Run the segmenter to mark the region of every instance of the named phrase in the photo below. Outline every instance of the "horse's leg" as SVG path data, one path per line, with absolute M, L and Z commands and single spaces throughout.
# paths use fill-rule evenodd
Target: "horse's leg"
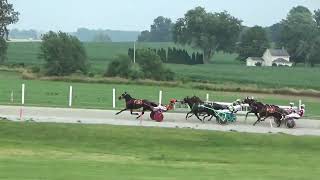
M 126 108 L 122 110 L 115 114 L 117 115 L 129 109 Z
M 139 115 L 139 113 L 133 113 L 133 109 L 130 110 L 132 116 L 133 115 Z
M 193 113 L 193 111 L 188 112 L 186 116 L 186 120 L 188 120 L 188 118 L 189 118 L 193 116 L 193 114 L 190 113 Z M 190 114 L 191 114 L 191 115 Z M 190 116 L 189 116 L 190 115 Z
M 141 113 L 136 119 L 138 119 L 143 116 L 146 109 L 144 107 Z
M 199 118 L 198 113 L 194 113 L 195 115 L 198 119 L 199 120 L 204 123 L 204 121 L 200 119 L 200 116 Z
M 206 114 L 208 115 L 204 115 L 203 120 L 204 122 L 206 118 L 210 116 L 211 115 Z
M 250 111 L 248 112 L 247 113 L 245 117 L 245 121 L 246 121 L 249 114 L 253 112 Z

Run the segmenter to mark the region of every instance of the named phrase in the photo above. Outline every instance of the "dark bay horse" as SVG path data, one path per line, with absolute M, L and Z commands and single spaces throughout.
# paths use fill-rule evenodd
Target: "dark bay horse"
M 215 103 L 210 104 L 205 104 L 199 97 L 195 96 L 191 97 L 187 97 L 183 99 L 182 103 L 187 104 L 188 104 L 191 109 L 191 111 L 187 113 L 186 118 L 186 120 L 194 115 L 202 122 L 204 122 L 205 118 L 206 118 L 210 116 L 212 117 L 208 120 L 210 121 L 215 115 L 210 109 L 221 110 L 228 109 L 228 107 L 226 106 Z M 201 121 L 200 116 L 204 116 L 202 120 Z
M 138 119 L 142 116 L 144 115 L 145 111 L 152 111 L 154 107 L 155 107 L 159 106 L 155 103 L 147 100 L 137 99 L 136 99 L 132 97 L 126 92 L 119 97 L 119 100 L 124 99 L 125 99 L 126 104 L 126 108 L 115 114 L 117 115 L 127 110 L 130 110 L 130 113 L 133 115 L 139 115 L 137 118 Z M 140 115 L 139 114 L 140 113 L 134 113 L 133 110 L 141 109 L 142 107 L 142 111 Z
M 275 105 L 266 105 L 252 98 L 248 98 L 248 97 L 242 102 L 250 105 L 250 111 L 246 114 L 246 118 L 244 119 L 248 119 L 247 118 L 250 113 L 254 113 L 258 119 L 257 120 L 253 125 L 255 126 L 256 124 L 266 120 L 266 119 L 270 117 L 274 117 L 276 125 L 280 128 L 282 117 L 288 114 L 288 112 L 281 108 Z M 262 119 L 263 118 L 265 119 Z

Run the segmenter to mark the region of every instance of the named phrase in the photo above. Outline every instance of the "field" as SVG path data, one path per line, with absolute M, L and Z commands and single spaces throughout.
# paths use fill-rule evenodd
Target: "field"
M 320 75 L 320 71 L 319 67 L 313 68 L 296 67 L 294 68 L 248 68 L 236 60 L 236 54 L 229 54 L 217 53 L 213 59 L 213 64 L 192 66 L 186 65 L 179 65 L 167 64 L 177 75 L 179 79 L 208 82 L 221 84 L 230 83 L 234 83 L 239 86 L 254 85 L 258 88 L 281 88 L 286 87 L 298 89 L 311 89 L 320 90 L 320 82 L 318 78 Z M 131 41 L 126 43 L 84 43 L 90 60 L 91 67 L 91 71 L 97 74 L 102 74 L 105 70 L 108 64 L 112 58 L 119 54 L 127 54 L 128 48 L 132 48 L 133 44 Z M 21 63 L 37 65 L 45 63 L 38 59 L 39 47 L 40 44 L 36 42 L 32 43 L 28 42 L 26 43 L 10 43 L 8 54 L 8 63 Z M 137 43 L 137 48 L 164 48 L 177 46 L 171 43 Z M 178 46 L 180 48 L 185 48 L 190 52 L 197 51 L 189 47 Z
M 232 133 L 171 129 L 120 127 L 97 125 L 38 124 L 34 123 L 17 123 L 0 121 L 0 179 L 15 180 L 30 179 L 34 180 L 47 179 L 115 179 L 119 180 L 124 179 L 140 180 L 145 179 L 181 179 L 186 180 L 197 179 L 235 179 L 240 180 L 261 179 L 287 180 L 300 179 L 318 179 L 320 170 L 318 165 L 320 158 L 318 154 L 320 147 L 318 137 L 297 137 L 285 135 L 263 135 Z
M 242 99 L 248 96 L 254 96 L 264 102 L 272 104 L 285 105 L 289 105 L 290 102 L 294 102 L 297 106 L 300 98 L 307 106 L 307 116 L 310 118 L 320 119 L 319 98 L 275 95 L 271 94 L 259 94 L 245 93 L 225 92 L 213 91 L 195 90 L 186 88 L 172 87 L 163 87 L 139 85 L 104 84 L 84 83 L 58 82 L 34 80 L 22 80 L 20 74 L 12 72 L 0 72 L 0 104 L 10 104 L 19 105 L 21 102 L 21 84 L 26 83 L 26 92 L 25 103 L 29 106 L 48 106 L 67 107 L 68 101 L 69 86 L 72 85 L 74 89 L 74 95 L 73 107 L 90 108 L 108 109 L 112 108 L 112 89 L 117 88 L 117 96 L 126 91 L 138 98 L 143 98 L 158 102 L 159 89 L 163 91 L 163 103 L 168 103 L 171 98 L 181 99 L 187 96 L 197 95 L 203 99 L 205 99 L 207 93 L 210 93 L 210 100 L 227 102 L 231 102 L 237 99 Z M 117 101 L 117 108 L 123 108 L 125 103 L 121 101 Z M 14 103 L 10 102 L 12 91 L 14 94 Z

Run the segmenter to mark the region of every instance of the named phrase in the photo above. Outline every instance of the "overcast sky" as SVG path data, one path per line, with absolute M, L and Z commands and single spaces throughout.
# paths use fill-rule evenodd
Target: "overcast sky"
M 281 19 L 285 18 L 289 10 L 293 7 L 299 5 L 307 6 L 311 10 L 320 9 L 320 0 L 156 0 L 158 1 L 150 0 L 9 0 L 20 13 L 20 20 L 17 24 L 10 26 L 10 28 L 29 29 L 34 29 L 46 31 L 49 30 L 75 31 L 78 27 L 85 27 L 93 29 L 134 30 L 140 31 L 148 29 L 154 18 L 161 15 L 170 18 L 175 21 L 178 17 L 183 17 L 186 11 L 197 6 L 205 7 L 207 11 L 218 12 L 225 10 L 234 16 L 243 20 L 244 25 L 251 26 L 255 25 L 268 26 L 280 21 Z

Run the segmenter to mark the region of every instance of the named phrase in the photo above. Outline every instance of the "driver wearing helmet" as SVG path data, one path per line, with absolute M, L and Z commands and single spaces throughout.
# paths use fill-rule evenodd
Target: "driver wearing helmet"
M 303 103 L 301 106 L 298 114 L 302 117 L 304 116 L 305 112 L 305 106 Z

